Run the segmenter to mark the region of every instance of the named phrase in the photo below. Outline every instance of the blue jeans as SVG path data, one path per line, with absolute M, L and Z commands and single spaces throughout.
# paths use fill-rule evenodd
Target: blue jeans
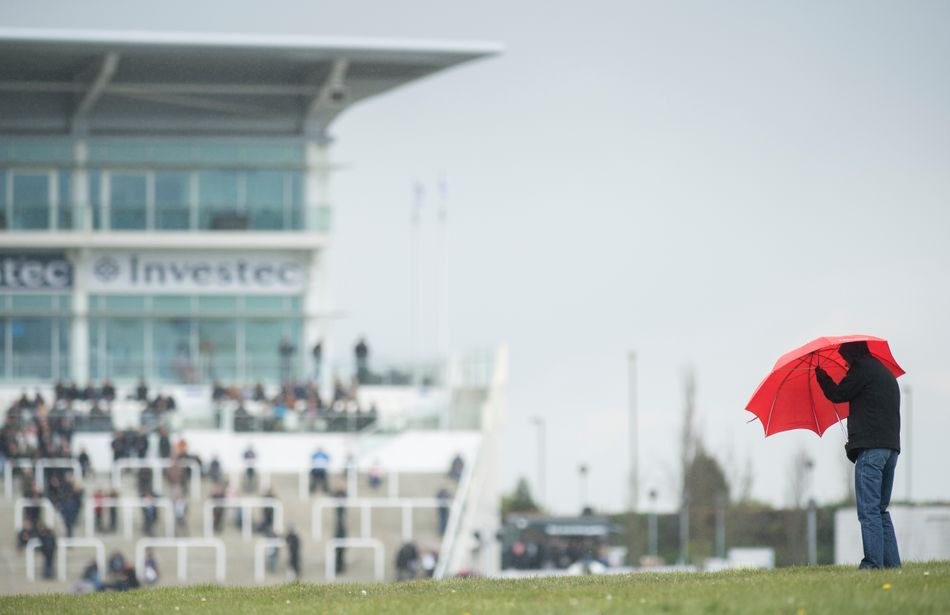
M 864 555 L 859 568 L 887 568 L 900 567 L 901 563 L 894 529 L 890 515 L 887 511 L 890 501 L 896 465 L 899 453 L 895 450 L 883 448 L 861 450 L 855 465 L 855 491 L 858 517 L 861 527 Z

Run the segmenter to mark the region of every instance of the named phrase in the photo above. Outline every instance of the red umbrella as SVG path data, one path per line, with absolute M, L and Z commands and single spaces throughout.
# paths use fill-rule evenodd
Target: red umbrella
M 821 337 L 780 357 L 770 374 L 762 381 L 746 406 L 762 423 L 766 436 L 793 429 L 809 429 L 821 436 L 827 428 L 847 417 L 849 413 L 849 404 L 834 404 L 825 397 L 815 377 L 814 368 L 819 365 L 838 383 L 847 372 L 847 364 L 838 352 L 841 345 L 846 342 L 865 341 L 872 355 L 883 363 L 897 378 L 905 373 L 893 357 L 886 340 L 866 335 L 851 335 L 836 337 Z

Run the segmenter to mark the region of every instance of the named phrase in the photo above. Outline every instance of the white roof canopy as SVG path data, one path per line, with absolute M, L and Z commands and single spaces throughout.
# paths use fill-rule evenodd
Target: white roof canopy
M 21 134 L 168 135 L 323 135 L 334 118 L 354 103 L 460 63 L 497 54 L 503 49 L 498 43 L 207 33 L 13 29 L 0 28 L 0 132 Z

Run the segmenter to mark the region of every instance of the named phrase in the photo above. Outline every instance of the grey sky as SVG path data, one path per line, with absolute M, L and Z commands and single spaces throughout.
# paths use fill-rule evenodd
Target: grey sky
M 7 0 L 0 5 L 3 25 L 484 39 L 506 43 L 504 56 L 455 69 L 353 108 L 335 126 L 337 160 L 352 164 L 334 179 L 336 228 L 332 271 L 335 303 L 352 314 L 335 331 L 339 347 L 365 331 L 379 355 L 394 357 L 409 353 L 409 182 L 420 176 L 434 193 L 436 174 L 444 169 L 450 183 L 451 340 L 456 349 L 510 343 L 512 362 L 504 485 L 521 475 L 536 478 L 533 414 L 547 418 L 549 505 L 564 512 L 577 510 L 579 462 L 591 465 L 590 494 L 595 506 L 618 508 L 626 501 L 626 352 L 639 353 L 643 487 L 656 486 L 665 506 L 673 505 L 676 431 L 682 410 L 682 370 L 691 364 L 697 372 L 700 421 L 710 449 L 736 467 L 751 458 L 756 466 L 754 494 L 782 503 L 791 453 L 802 442 L 816 456 L 819 498 L 840 497 L 848 468 L 837 427 L 820 440 L 811 433 L 781 434 L 764 441 L 760 424 L 746 424 L 745 402 L 779 355 L 820 335 L 867 333 L 888 338 L 914 392 L 914 494 L 916 499 L 950 499 L 942 447 L 950 428 L 949 248 L 950 198 L 950 3 L 936 1 L 894 2 L 460 2 L 78 2 Z M 906 453 L 894 492 L 905 495 Z M 432 199 L 425 214 L 429 232 L 435 226 Z

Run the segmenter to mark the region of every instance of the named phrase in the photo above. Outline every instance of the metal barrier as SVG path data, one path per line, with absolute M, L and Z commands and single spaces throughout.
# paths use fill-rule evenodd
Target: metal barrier
M 3 471 L 4 479 L 4 496 L 9 499 L 13 497 L 13 472 L 14 468 L 27 468 L 34 469 L 34 463 L 32 460 L 24 459 L 7 459 L 4 465 Z
M 220 583 L 226 582 L 226 549 L 224 544 L 220 539 L 214 538 L 144 538 L 136 541 L 135 552 L 135 562 L 136 574 L 140 579 L 144 579 L 145 550 L 152 548 L 177 548 L 177 580 L 183 582 L 188 580 L 187 557 L 188 548 L 211 548 L 215 550 L 215 580 Z
M 372 508 L 402 508 L 402 540 L 407 541 L 412 539 L 412 513 L 414 508 L 438 508 L 446 504 L 435 498 L 404 498 L 400 499 L 372 498 L 363 499 L 325 499 L 319 500 L 313 504 L 311 522 L 311 534 L 314 540 L 322 540 L 322 514 L 324 509 L 341 507 L 361 509 L 361 537 L 369 538 L 371 534 L 372 516 Z
M 265 564 L 264 559 L 265 557 L 264 550 L 269 547 L 275 547 L 279 548 L 285 546 L 285 540 L 278 538 L 260 538 L 255 544 L 254 567 L 254 574 L 255 582 L 260 583 L 265 579 Z
M 339 547 L 350 548 L 348 547 L 367 548 L 372 548 L 374 551 L 374 573 L 375 581 L 380 582 L 384 580 L 384 548 L 381 540 L 370 538 L 337 538 L 328 540 L 325 549 L 325 579 L 330 582 L 334 581 L 336 577 L 335 564 L 335 549 Z
M 131 539 L 133 535 L 133 521 L 131 516 L 134 508 L 146 508 L 149 504 L 145 498 L 124 497 L 120 498 L 104 498 L 98 501 L 89 497 L 84 504 L 85 528 L 86 537 L 95 537 L 94 509 L 101 503 L 104 515 L 109 508 L 122 508 L 122 521 L 124 538 Z M 157 497 L 152 500 L 156 508 L 162 508 L 165 512 L 164 516 L 165 532 L 167 537 L 174 537 L 174 511 L 172 502 L 169 498 Z
M 214 536 L 213 519 L 213 512 L 215 508 L 232 509 L 242 509 L 242 537 L 246 540 L 252 539 L 252 523 L 250 511 L 254 508 L 274 508 L 274 531 L 282 534 L 284 526 L 284 510 L 282 502 L 275 498 L 261 497 L 237 497 L 239 498 L 211 499 L 204 502 L 204 533 L 206 537 Z
M 67 572 L 66 568 L 67 564 L 66 553 L 67 548 L 94 548 L 96 553 L 96 560 L 100 574 L 105 574 L 106 566 L 106 557 L 105 546 L 102 540 L 95 538 L 61 538 L 57 540 L 57 571 L 59 580 L 63 581 L 67 580 Z
M 191 476 L 189 481 L 191 497 L 196 500 L 201 498 L 201 467 L 197 462 L 191 459 L 177 460 L 173 461 L 165 458 L 148 458 L 144 459 L 134 458 L 123 458 L 114 462 L 112 468 L 112 485 L 116 490 L 121 489 L 121 477 L 124 470 L 148 468 L 152 470 L 153 493 L 157 494 L 162 492 L 163 470 L 171 467 L 176 463 L 190 469 Z
M 42 506 L 46 525 L 51 528 L 54 527 L 56 516 L 55 508 L 50 500 L 46 497 L 36 498 L 29 498 L 19 497 L 15 499 L 14 508 L 14 526 L 16 533 L 23 529 L 23 513 L 26 508 L 38 505 Z

